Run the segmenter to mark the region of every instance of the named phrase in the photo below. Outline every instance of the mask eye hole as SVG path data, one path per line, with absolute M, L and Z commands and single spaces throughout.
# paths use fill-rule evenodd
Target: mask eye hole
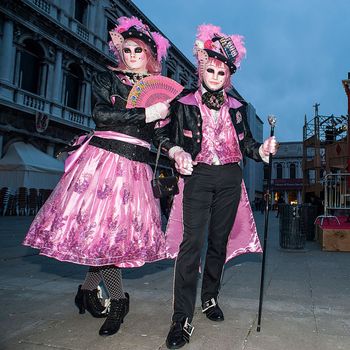
M 144 50 L 140 47 L 136 47 L 135 49 L 135 53 L 142 53 L 143 51 Z
M 218 74 L 220 76 L 225 76 L 225 72 L 223 71 L 219 71 Z
M 207 72 L 213 74 L 214 73 L 214 69 L 210 68 L 209 69 L 208 67 Z
M 128 48 L 124 48 L 123 51 L 125 53 L 131 53 L 131 50 Z

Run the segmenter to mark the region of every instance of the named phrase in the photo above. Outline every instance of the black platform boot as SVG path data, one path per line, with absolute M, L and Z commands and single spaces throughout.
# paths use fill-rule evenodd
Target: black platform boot
M 117 333 L 120 327 L 129 311 L 129 294 L 125 293 L 126 298 L 122 299 L 111 299 L 109 312 L 107 318 L 99 330 L 99 334 L 102 336 L 108 336 Z
M 77 293 L 75 297 L 75 304 L 79 309 L 79 314 L 84 314 L 86 309 L 93 317 L 99 318 L 103 318 L 107 316 L 107 311 L 105 307 L 101 303 L 98 297 L 98 290 L 96 289 L 92 291 L 86 290 L 81 289 L 81 285 L 79 285 Z

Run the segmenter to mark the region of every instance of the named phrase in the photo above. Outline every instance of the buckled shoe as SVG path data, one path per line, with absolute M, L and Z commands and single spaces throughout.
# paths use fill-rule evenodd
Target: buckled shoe
M 182 347 L 187 343 L 188 343 L 193 332 L 194 328 L 188 321 L 188 318 L 184 319 L 186 320 L 174 321 L 172 324 L 166 340 L 166 345 L 168 349 L 178 349 Z
M 218 322 L 219 321 L 224 321 L 224 315 L 221 309 L 214 298 L 209 299 L 211 300 L 207 300 L 207 301 L 202 303 L 202 312 L 206 314 L 206 316 L 209 320 Z

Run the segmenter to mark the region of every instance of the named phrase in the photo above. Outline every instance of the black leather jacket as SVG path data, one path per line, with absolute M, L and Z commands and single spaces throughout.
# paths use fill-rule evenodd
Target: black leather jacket
M 109 131 L 114 131 L 135 137 L 151 143 L 153 137 L 155 122 L 145 123 L 145 108 L 138 108 L 126 109 L 126 102 L 132 86 L 123 83 L 122 77 L 118 77 L 115 72 L 107 71 L 95 75 L 93 79 L 93 101 L 94 105 L 92 115 L 94 121 L 96 125 L 96 130 Z M 102 148 L 108 151 L 116 153 L 126 158 L 137 161 L 147 163 L 149 160 L 149 150 L 144 147 L 120 141 L 107 139 L 103 138 L 93 137 L 90 143 L 93 146 Z M 114 96 L 115 100 L 114 105 L 110 97 Z
M 186 152 L 190 153 L 193 160 L 201 150 L 202 132 L 202 118 L 199 107 L 195 104 L 185 104 L 178 101 L 184 96 L 189 97 L 194 94 L 196 90 L 191 91 L 187 90 L 182 93 L 171 105 L 170 114 L 171 119 L 169 123 L 163 127 L 156 130 L 154 140 L 156 148 L 162 140 L 162 150 L 166 152 L 171 148 L 175 146 L 181 146 Z M 253 139 L 247 120 L 246 113 L 246 106 L 243 105 L 237 108 L 230 108 L 229 111 L 233 125 L 234 125 L 237 135 L 241 135 L 240 148 L 243 156 L 245 155 L 257 161 L 262 161 L 261 157 L 259 154 L 259 148 L 261 144 Z M 239 111 L 242 117 L 238 122 L 236 115 Z M 192 134 L 190 137 L 184 135 L 184 130 L 191 132 L 186 135 Z M 229 96 L 234 97 L 228 93 Z

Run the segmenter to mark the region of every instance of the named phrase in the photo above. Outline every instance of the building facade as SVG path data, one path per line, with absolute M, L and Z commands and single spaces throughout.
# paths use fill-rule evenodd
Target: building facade
M 104 70 L 109 66 L 116 66 L 117 62 L 109 50 L 109 32 L 115 25 L 117 17 L 136 15 L 153 30 L 161 32 L 131 1 L 125 0 L 2 0 L 0 6 L 0 158 L 4 155 L 11 144 L 18 141 L 29 143 L 44 152 L 55 157 L 63 146 L 67 144 L 76 136 L 87 132 L 94 128 L 94 123 L 91 117 L 91 81 L 94 73 Z M 176 80 L 188 88 L 196 86 L 196 68 L 172 42 L 168 57 L 162 68 L 162 74 Z M 263 128 L 252 107 L 250 124 L 253 130 Z M 249 164 L 249 178 L 247 184 L 249 188 L 255 188 L 249 181 L 257 174 Z M 256 136 L 258 141 L 262 141 L 262 131 Z M 242 99 L 235 90 L 236 96 Z
M 73 1 L 53 0 L 10 0 L 1 2 L 0 9 L 0 102 L 1 106 L 0 119 L 0 150 L 1 156 L 5 153 L 9 143 L 20 140 L 32 143 L 37 147 L 53 156 L 77 134 L 81 134 L 94 128 L 94 124 L 91 115 L 91 82 L 93 73 L 117 64 L 108 47 L 108 31 L 115 26 L 117 18 L 123 15 L 136 15 L 149 25 L 151 29 L 159 31 L 130 1 L 107 1 L 77 0 Z M 177 80 L 187 87 L 194 86 L 196 81 L 195 66 L 172 44 L 167 62 L 163 67 L 163 74 Z
M 303 158 L 303 142 L 281 142 L 278 152 L 272 159 L 271 186 L 272 204 L 275 204 L 281 197 L 285 204 L 302 204 L 303 174 L 302 168 Z

